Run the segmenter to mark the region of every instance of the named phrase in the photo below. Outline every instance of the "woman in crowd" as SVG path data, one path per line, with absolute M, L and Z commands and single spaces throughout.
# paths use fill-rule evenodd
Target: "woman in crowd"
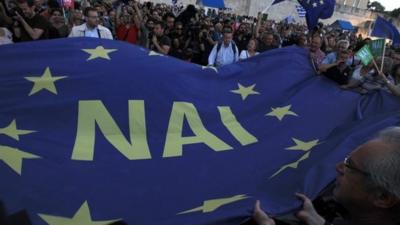
M 248 44 L 247 46 L 247 50 L 245 50 L 241 51 L 239 58 L 240 60 L 244 60 L 257 55 L 260 53 L 256 51 L 257 47 L 257 40 L 255 39 L 250 39 Z

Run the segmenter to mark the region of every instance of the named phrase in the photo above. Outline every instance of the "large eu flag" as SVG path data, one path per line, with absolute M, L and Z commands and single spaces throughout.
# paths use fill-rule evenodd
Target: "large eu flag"
M 264 209 L 275 216 L 294 211 L 302 203 L 294 197 L 294 192 L 301 192 L 313 198 L 335 177 L 335 164 L 339 162 L 352 150 L 383 128 L 400 124 L 400 101 L 388 93 L 378 92 L 363 96 L 341 89 L 331 81 L 315 75 L 307 50 L 295 47 L 275 50 L 236 64 L 220 68 L 204 67 L 178 60 L 117 41 L 96 39 L 72 38 L 1 46 L 0 65 L 0 197 L 11 212 L 26 209 L 35 225 L 105 224 L 122 219 L 133 225 L 177 225 L 236 224 L 248 217 L 256 199 L 261 199 Z

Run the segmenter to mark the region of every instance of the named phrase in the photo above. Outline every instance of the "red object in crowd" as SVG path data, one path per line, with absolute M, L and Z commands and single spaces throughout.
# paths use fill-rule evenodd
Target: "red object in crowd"
M 64 8 L 69 9 L 74 9 L 74 0 L 64 0 L 62 1 Z
M 132 44 L 137 44 L 138 28 L 137 29 L 136 25 L 132 25 L 128 28 L 127 29 L 126 25 L 121 25 L 117 28 L 116 33 L 117 39 L 120 40 L 128 42 Z

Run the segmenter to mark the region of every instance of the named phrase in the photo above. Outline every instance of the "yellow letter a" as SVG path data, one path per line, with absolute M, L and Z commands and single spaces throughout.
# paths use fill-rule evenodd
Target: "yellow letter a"
M 167 133 L 166 137 L 166 141 L 164 149 L 163 157 L 173 157 L 182 156 L 182 146 L 186 144 L 203 143 L 205 144 L 215 151 L 223 151 L 232 149 L 232 147 L 227 144 L 206 129 L 203 124 L 195 107 L 191 103 L 183 102 L 174 102 Z M 186 118 L 189 125 L 195 136 L 187 137 L 182 137 L 182 131 L 184 122 L 184 118 Z

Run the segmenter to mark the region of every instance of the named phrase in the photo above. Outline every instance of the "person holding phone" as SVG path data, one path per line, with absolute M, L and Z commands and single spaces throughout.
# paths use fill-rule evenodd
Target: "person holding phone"
M 13 17 L 14 21 L 13 25 L 15 37 L 20 41 L 27 41 L 48 39 L 50 25 L 48 21 L 42 16 L 36 13 L 35 12 L 35 8 L 33 0 L 18 0 L 17 3 L 18 8 L 14 11 L 14 15 Z

